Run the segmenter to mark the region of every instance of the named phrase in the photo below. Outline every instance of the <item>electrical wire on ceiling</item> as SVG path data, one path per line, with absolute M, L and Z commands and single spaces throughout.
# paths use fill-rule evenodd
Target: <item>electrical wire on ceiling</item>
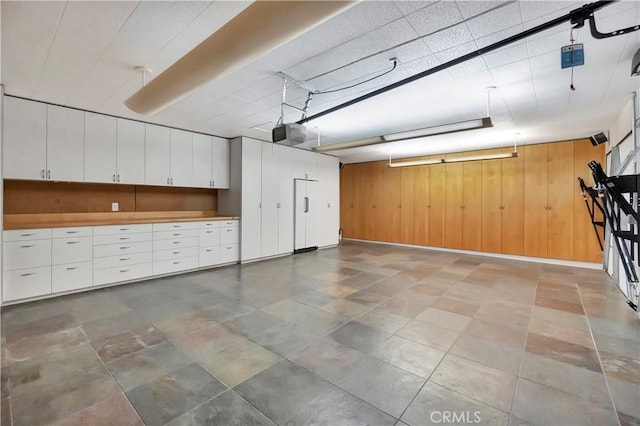
M 322 90 L 324 91 L 316 90 L 309 93 L 315 94 L 313 95 L 326 94 L 333 93 L 353 88 L 372 81 L 376 79 L 380 78 L 394 71 L 397 67 L 397 58 L 392 58 L 389 60 L 393 62 L 392 68 L 380 74 L 365 80 L 348 86 L 330 90 Z

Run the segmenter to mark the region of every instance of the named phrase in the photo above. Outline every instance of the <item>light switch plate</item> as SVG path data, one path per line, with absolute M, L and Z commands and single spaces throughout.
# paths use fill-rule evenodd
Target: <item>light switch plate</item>
M 119 211 L 119 203 L 115 202 L 113 203 L 112 204 L 112 211 L 115 212 Z

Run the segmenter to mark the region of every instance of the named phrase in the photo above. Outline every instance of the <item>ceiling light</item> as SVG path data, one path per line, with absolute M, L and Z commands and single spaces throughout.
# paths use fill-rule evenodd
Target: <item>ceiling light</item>
M 411 139 L 420 137 L 440 135 L 457 132 L 485 128 L 493 126 L 490 117 L 485 117 L 483 118 L 475 119 L 435 126 L 408 131 L 384 135 L 384 139 L 389 142 Z
M 360 147 L 374 145 L 382 143 L 387 143 L 388 141 L 384 140 L 383 137 L 377 136 L 355 140 L 344 142 L 319 146 L 312 148 L 318 152 L 325 152 L 330 151 L 347 149 Z
M 443 159 L 443 163 L 449 163 L 464 162 L 473 161 L 490 160 L 497 159 L 514 158 L 518 158 L 518 154 L 515 150 L 514 152 L 508 153 L 493 154 L 472 156 L 465 157 L 451 158 L 447 158 Z
M 416 166 L 423 165 L 428 165 L 439 164 L 443 163 L 443 159 L 438 159 L 418 160 L 412 161 L 408 161 L 398 162 L 392 163 L 391 160 L 388 164 L 388 167 L 393 167 L 391 168 L 400 167 Z
M 153 114 L 177 102 L 199 87 L 214 79 L 219 78 L 253 61 L 352 6 L 356 1 L 255 1 L 223 26 L 125 101 L 125 105 L 133 111 L 142 114 Z

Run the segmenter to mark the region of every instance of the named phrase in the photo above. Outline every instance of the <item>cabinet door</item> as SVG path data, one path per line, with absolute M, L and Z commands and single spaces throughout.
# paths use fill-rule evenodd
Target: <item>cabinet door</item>
M 415 180 L 414 176 L 415 172 L 415 167 L 405 167 L 401 169 L 401 175 L 400 179 L 401 185 L 400 189 L 401 195 L 401 232 L 399 242 L 406 244 L 414 244 L 414 236 L 415 214 L 414 201 L 415 187 L 414 189 Z
M 409 168 L 414 170 L 414 201 L 415 211 L 414 216 L 415 220 L 414 231 L 414 243 L 420 245 L 426 246 L 430 244 L 429 239 L 430 204 L 429 200 L 430 192 L 430 173 L 431 167 L 427 165 L 423 165 Z
M 262 143 L 261 146 L 262 151 L 261 166 L 261 250 L 261 257 L 275 256 L 278 252 L 278 195 L 279 197 L 278 188 L 279 177 L 276 147 L 274 144 Z
M 85 115 L 85 159 L 84 163 L 85 171 L 85 181 L 105 183 L 116 182 L 117 178 L 117 123 L 116 118 L 108 116 L 87 112 Z
M 174 186 L 188 187 L 192 186 L 192 158 L 193 154 L 192 133 L 180 130 L 171 129 L 170 136 L 171 140 L 170 149 L 171 159 L 170 163 L 171 177 L 171 185 Z
M 283 146 L 276 146 L 278 170 L 278 254 L 289 253 L 293 251 L 294 227 L 294 170 L 294 149 Z
M 337 175 L 339 170 L 338 159 L 327 155 L 317 155 L 318 163 L 318 184 L 319 190 L 317 208 L 318 212 L 318 244 L 320 247 L 338 244 L 338 239 L 339 224 L 338 215 L 338 200 L 337 202 L 339 188 Z
M 4 126 L 3 143 L 3 177 L 11 179 L 21 179 L 40 180 L 45 178 L 46 168 L 46 119 L 47 109 L 46 104 L 9 97 L 4 97 L 3 122 Z
M 364 239 L 364 215 L 365 203 L 363 191 L 364 181 L 364 167 L 359 164 L 354 166 L 353 175 L 353 184 L 355 189 L 352 193 L 353 195 L 352 199 L 353 201 L 352 238 L 359 239 Z
M 229 140 L 212 136 L 212 174 L 213 186 L 216 188 L 225 189 L 229 189 L 229 177 L 230 151 L 229 153 L 230 145 Z
M 374 234 L 374 240 L 379 241 L 385 241 L 388 234 L 386 230 L 387 222 L 385 215 L 384 207 L 387 202 L 386 198 L 386 184 L 387 176 L 386 171 L 387 167 L 385 162 L 375 162 L 373 164 L 374 204 L 375 223 Z
M 261 247 L 261 211 L 260 207 L 261 199 L 261 142 L 247 139 L 242 139 L 242 184 L 241 207 L 241 261 L 256 259 L 260 257 Z
M 59 181 L 84 182 L 84 111 L 50 105 L 47 105 L 47 176 L 49 180 Z
M 525 195 L 524 182 L 524 161 L 525 150 L 521 148 L 519 157 L 500 160 L 502 165 L 502 217 L 501 221 L 502 243 L 502 253 L 508 254 L 521 255 L 524 253 L 524 199 Z
M 380 174 L 385 176 L 382 198 L 378 210 L 382 215 L 384 223 L 379 223 L 383 231 L 382 240 L 390 242 L 400 242 L 401 238 L 401 228 L 402 206 L 401 188 L 402 184 L 401 179 L 402 168 L 390 168 L 383 164 L 379 169 Z
M 569 260 L 573 258 L 574 196 L 577 184 L 574 178 L 574 141 L 548 144 L 548 201 L 549 207 L 548 211 L 547 254 L 549 258 Z
M 150 124 L 146 124 L 145 147 L 145 183 L 149 185 L 157 185 L 166 186 L 170 185 L 171 147 L 170 129 L 165 127 Z
M 538 257 L 547 257 L 547 210 L 548 202 L 547 195 L 548 163 L 548 153 L 547 144 L 541 145 L 532 145 L 523 147 L 524 157 L 524 255 Z
M 482 231 L 481 234 L 481 250 L 487 252 L 500 253 L 502 249 L 502 218 L 501 214 L 502 210 L 502 160 L 485 160 L 481 162 L 481 211 L 480 209 Z M 485 151 L 485 155 L 493 153 L 490 151 Z
M 355 193 L 358 189 L 355 184 L 355 177 L 356 165 L 345 165 L 341 171 L 340 169 L 340 224 L 343 233 L 343 237 L 348 238 L 354 238 L 353 225 L 355 221 L 354 198 Z
M 588 212 L 582 196 L 579 191 L 574 190 L 574 231 L 573 235 L 574 247 L 574 260 L 581 261 L 602 263 L 602 253 Z M 584 179 L 586 185 L 591 186 L 594 184 L 592 174 L 587 164 L 591 161 L 595 160 L 602 164 L 604 163 L 604 145 L 599 145 L 594 148 L 588 139 L 576 141 L 574 147 L 574 185 L 577 185 L 577 178 L 580 177 Z M 597 213 L 596 220 L 600 221 L 604 220 L 601 213 L 596 209 Z M 597 227 L 599 235 L 603 235 L 603 228 Z
M 376 192 L 377 166 L 375 162 L 361 164 L 361 183 L 360 188 L 362 188 L 361 194 L 362 200 L 362 233 L 361 239 L 368 240 L 376 240 L 376 210 L 377 196 Z
M 444 233 L 445 221 L 445 164 L 427 166 L 430 168 L 429 173 L 429 241 L 428 246 L 445 247 Z
M 482 250 L 482 218 L 481 214 L 482 208 L 482 162 L 475 161 L 463 163 L 463 198 L 462 221 L 463 243 L 463 249 L 468 250 L 478 251 Z M 482 154 L 478 152 L 473 154 Z
M 318 156 L 320 155 L 313 151 L 305 151 L 305 157 L 307 178 L 313 180 L 319 180 L 318 169 Z
M 462 233 L 463 223 L 463 173 L 464 167 L 462 163 L 445 164 L 446 175 L 445 180 L 445 247 L 450 248 L 459 249 L 463 249 L 463 237 Z
M 212 168 L 212 161 L 213 157 L 212 152 L 212 144 L 211 137 L 201 134 L 193 134 L 192 177 L 192 187 L 209 188 L 213 187 Z
M 309 175 L 307 169 L 307 151 L 302 149 L 294 149 L 294 178 L 301 179 L 308 179 Z
M 327 175 L 328 181 L 325 188 L 328 188 L 327 207 L 327 225 L 328 233 L 326 242 L 330 245 L 334 245 L 339 243 L 340 217 L 340 185 L 339 181 L 340 163 L 338 158 L 334 157 L 328 157 L 327 164 L 328 168 Z
M 117 181 L 121 183 L 132 184 L 145 184 L 145 123 L 122 119 L 117 119 Z

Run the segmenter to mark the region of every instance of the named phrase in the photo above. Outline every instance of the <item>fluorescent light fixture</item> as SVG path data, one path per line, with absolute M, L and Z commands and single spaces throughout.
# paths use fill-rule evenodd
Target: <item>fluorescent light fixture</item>
M 317 152 L 323 152 L 346 149 L 355 148 L 364 146 L 368 146 L 388 142 L 379 136 L 374 136 L 376 137 L 372 137 L 349 141 L 338 143 L 319 146 L 312 148 Z
M 382 137 L 388 142 L 405 140 L 428 136 L 440 135 L 457 132 L 485 128 L 493 126 L 490 117 L 485 117 L 483 118 L 475 119 L 435 126 L 419 129 L 385 135 Z
M 483 155 L 463 157 L 420 160 L 411 161 L 393 162 L 389 161 L 388 166 L 393 168 L 398 167 L 403 167 L 425 165 L 429 165 L 447 163 L 453 163 L 475 161 L 499 159 L 518 158 L 518 152 L 514 151 L 510 153 L 504 153 Z

